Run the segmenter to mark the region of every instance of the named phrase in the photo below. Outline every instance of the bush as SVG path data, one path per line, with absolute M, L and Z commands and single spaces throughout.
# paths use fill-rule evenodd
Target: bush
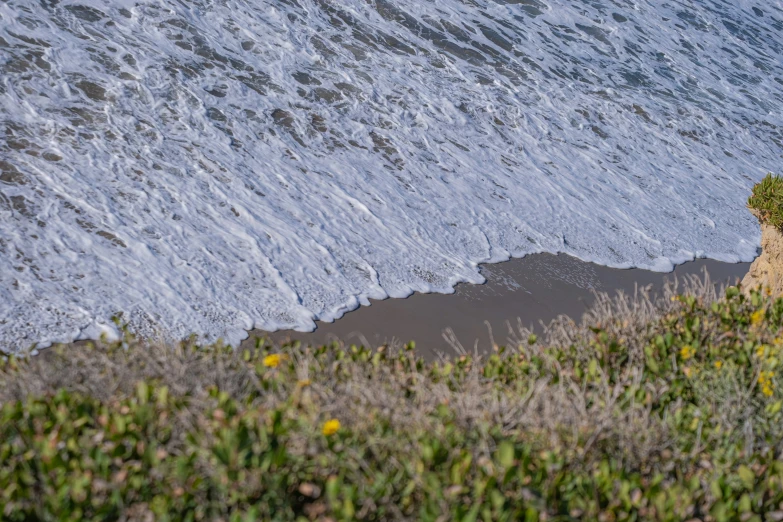
M 507 347 L 484 358 L 464 356 L 428 363 L 417 357 L 412 346 L 375 349 L 334 345 L 313 349 L 290 345 L 279 349 L 259 343 L 255 349 L 240 351 L 220 346 L 154 346 L 128 337 L 122 343 L 84 348 L 56 348 L 34 357 L 6 357 L 0 371 L 0 511 L 4 520 L 158 519 L 163 520 L 686 520 L 782 520 L 783 495 L 781 362 L 783 358 L 783 302 L 753 292 L 749 298 L 731 286 L 719 301 L 705 285 L 677 296 L 669 292 L 659 299 L 600 297 L 581 325 L 560 318 L 539 338 L 523 328 L 514 331 Z
M 770 173 L 760 182 L 753 187 L 752 194 L 748 201 L 748 207 L 753 210 L 762 223 L 768 224 L 779 229 L 783 229 L 783 178 L 776 175 L 774 176 Z

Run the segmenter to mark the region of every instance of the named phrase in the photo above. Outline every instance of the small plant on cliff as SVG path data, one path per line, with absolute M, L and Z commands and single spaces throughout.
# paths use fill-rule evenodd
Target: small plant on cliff
M 752 193 L 748 201 L 748 207 L 754 211 L 762 223 L 771 225 L 779 229 L 783 229 L 783 178 L 770 173 L 760 182 L 754 186 Z

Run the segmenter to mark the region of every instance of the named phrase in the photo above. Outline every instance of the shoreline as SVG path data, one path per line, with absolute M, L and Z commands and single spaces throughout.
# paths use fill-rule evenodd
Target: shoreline
M 735 284 L 749 271 L 750 263 L 729 263 L 706 259 L 699 259 L 675 266 L 673 271 L 664 273 L 638 269 L 618 269 L 583 261 L 566 254 L 539 253 L 498 263 L 482 264 L 480 269 L 487 282 L 483 284 L 459 283 L 452 294 L 430 293 L 415 293 L 408 297 L 371 300 L 371 306 L 361 306 L 331 323 L 318 321 L 316 330 L 312 332 L 251 330 L 239 347 L 251 347 L 260 336 L 276 343 L 299 341 L 303 344 L 321 345 L 336 341 L 375 347 L 389 343 L 415 341 L 417 352 L 430 360 L 440 354 L 454 354 L 455 350 L 443 336 L 444 331 L 450 328 L 456 341 L 468 352 L 488 353 L 492 348 L 491 337 L 497 345 L 507 344 L 508 324 L 539 328 L 562 314 L 578 321 L 594 299 L 593 292 L 605 292 L 615 296 L 617 292 L 633 293 L 636 287 L 652 286 L 653 292 L 674 277 L 697 275 L 702 277 L 705 268 L 714 284 Z

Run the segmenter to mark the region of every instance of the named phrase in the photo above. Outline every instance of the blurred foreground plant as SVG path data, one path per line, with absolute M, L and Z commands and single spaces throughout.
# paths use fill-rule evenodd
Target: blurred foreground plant
M 5 520 L 157 519 L 162 520 L 687 520 L 783 520 L 783 430 L 781 382 L 783 358 L 783 300 L 774 301 L 754 291 L 748 298 L 731 286 L 719 300 L 709 282 L 692 281 L 680 296 L 671 287 L 659 298 L 601 296 L 580 325 L 562 317 L 537 337 L 521 326 L 510 331 L 507 347 L 483 359 L 466 355 L 427 363 L 402 346 L 374 350 L 358 346 L 272 347 L 259 342 L 253 349 L 236 350 L 220 345 L 151 345 L 130 337 L 112 345 L 52 348 L 35 357 L 4 357 L 0 366 L 0 517 Z

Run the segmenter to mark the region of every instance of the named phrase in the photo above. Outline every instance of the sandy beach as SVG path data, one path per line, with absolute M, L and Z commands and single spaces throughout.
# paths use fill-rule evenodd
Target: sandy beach
M 750 263 L 733 264 L 704 259 L 697 260 L 677 266 L 672 273 L 660 273 L 637 269 L 615 269 L 582 261 L 567 255 L 537 254 L 497 264 L 483 265 L 481 270 L 487 281 L 484 285 L 459 284 L 453 294 L 415 294 L 405 299 L 386 299 L 348 313 L 333 323 L 319 322 L 316 331 L 309 333 L 290 331 L 266 332 L 255 330 L 242 345 L 252 345 L 257 337 L 266 337 L 275 342 L 299 341 L 305 344 L 318 345 L 338 340 L 348 343 L 378 346 L 395 341 L 415 340 L 418 351 L 429 359 L 440 353 L 454 354 L 454 349 L 444 336 L 448 329 L 466 350 L 485 353 L 491 349 L 489 323 L 496 344 L 503 345 L 508 340 L 509 324 L 539 327 L 562 314 L 578 320 L 593 300 L 595 291 L 613 295 L 618 292 L 633 293 L 636 288 L 650 285 L 653 291 L 672 278 L 694 274 L 702 276 L 705 269 L 716 284 L 734 283 L 748 271 Z

